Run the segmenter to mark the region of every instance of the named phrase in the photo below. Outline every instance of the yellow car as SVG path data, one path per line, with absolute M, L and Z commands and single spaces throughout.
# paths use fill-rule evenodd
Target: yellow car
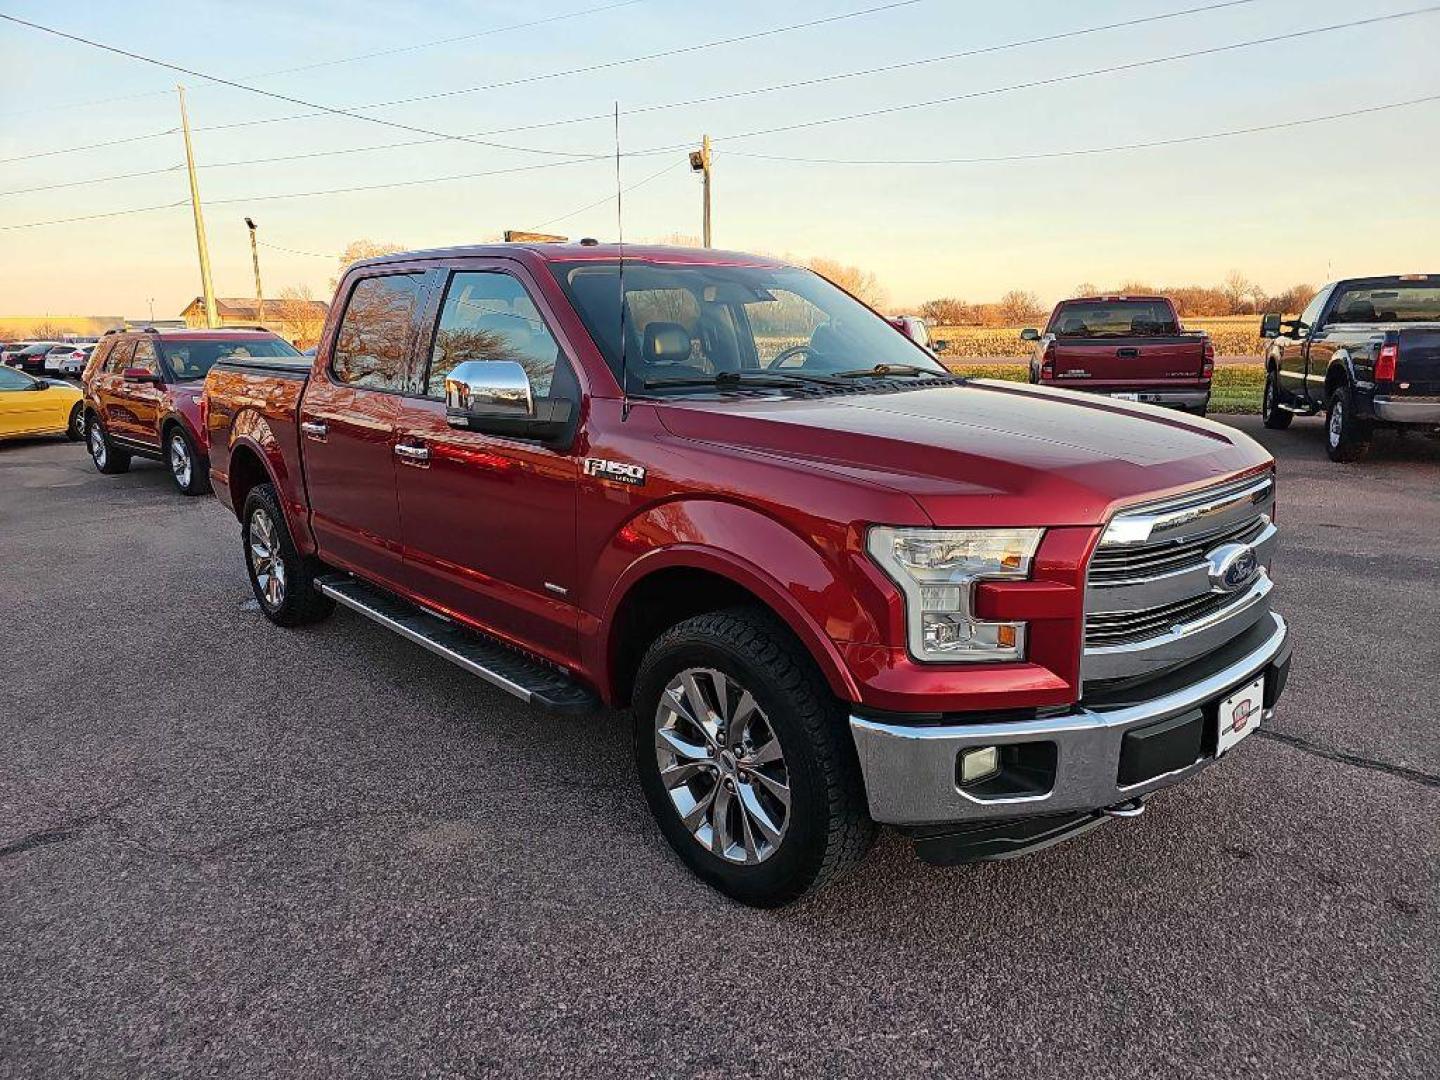
M 39 379 L 8 366 L 0 366 L 0 439 L 65 433 L 74 442 L 84 437 L 84 422 L 81 391 L 75 386 L 51 380 Z

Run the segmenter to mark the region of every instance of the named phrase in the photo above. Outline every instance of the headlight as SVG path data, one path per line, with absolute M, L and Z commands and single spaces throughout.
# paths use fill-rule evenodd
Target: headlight
M 871 527 L 866 540 L 869 553 L 900 588 L 905 598 L 909 652 L 918 660 L 937 662 L 1013 661 L 1025 658 L 1025 623 L 983 622 L 974 616 L 973 595 L 975 584 L 985 580 L 1025 579 L 1029 576 L 1033 558 L 1043 535 L 1042 529 L 995 529 L 973 530 L 906 528 L 879 526 Z

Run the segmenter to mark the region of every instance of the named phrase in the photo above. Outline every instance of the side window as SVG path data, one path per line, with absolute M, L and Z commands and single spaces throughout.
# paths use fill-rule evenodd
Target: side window
M 134 340 L 121 340 L 112 349 L 105 370 L 110 373 L 119 374 L 129 365 L 129 360 L 133 356 L 135 345 Z
M 152 340 L 146 338 L 137 340 L 134 349 L 133 356 L 127 366 L 133 368 L 139 368 L 144 370 L 152 376 L 159 374 L 157 350 Z
M 109 361 L 113 340 L 105 340 L 96 346 L 90 357 L 89 361 L 93 361 L 93 371 L 98 372 L 105 371 Z M 91 365 L 87 361 L 87 368 Z
M 422 275 L 396 274 L 362 279 L 352 290 L 337 336 L 331 362 L 331 373 L 337 381 L 354 387 L 392 392 L 404 392 L 407 381 L 407 350 L 413 316 L 422 288 Z
M 426 397 L 443 398 L 445 379 L 457 364 L 469 360 L 505 360 L 519 362 L 528 374 L 536 398 L 549 396 L 561 350 L 520 281 L 504 272 L 462 272 L 451 275 L 432 348 L 425 389 Z
M 1310 328 L 1315 328 L 1317 322 L 1328 298 L 1333 290 L 1330 286 L 1322 289 L 1312 299 L 1300 317 L 1301 322 Z
M 0 366 L 0 391 L 17 391 L 28 390 L 34 385 L 34 381 L 23 374 L 7 366 Z

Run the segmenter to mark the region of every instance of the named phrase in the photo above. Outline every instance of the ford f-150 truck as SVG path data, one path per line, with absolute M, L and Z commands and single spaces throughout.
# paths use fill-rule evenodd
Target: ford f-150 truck
M 323 619 L 338 601 L 523 700 L 562 711 L 629 707 L 640 784 L 664 835 L 690 869 L 731 896 L 758 906 L 785 903 L 858 862 L 881 822 L 909 833 L 923 858 L 945 864 L 1012 855 L 1142 811 L 1145 798 L 1206 768 L 1269 717 L 1288 674 L 1287 625 L 1271 608 L 1275 483 L 1272 458 L 1240 432 L 1137 403 L 954 376 L 869 308 L 812 272 L 748 254 L 582 244 L 498 245 L 402 254 L 358 263 L 344 273 L 311 369 L 260 359 L 219 361 L 207 376 L 205 408 L 214 492 L 236 513 L 253 591 L 266 617 L 286 627 Z
M 1105 296 L 1061 301 L 1055 308 L 1044 333 L 1031 327 L 1021 332 L 1022 340 L 1033 342 L 1030 370 L 1030 383 L 1105 394 L 1113 397 L 1174 407 L 1205 416 L 1209 402 L 1215 357 L 1212 340 L 1202 332 L 1185 332 L 1172 301 L 1161 296 Z
M 1294 416 L 1326 412 L 1327 452 L 1333 461 L 1356 461 L 1368 451 L 1375 427 L 1390 427 L 1440 431 L 1440 275 L 1414 274 L 1341 280 L 1320 288 L 1299 318 L 1286 322 L 1279 314 L 1266 314 L 1262 321 L 1262 337 L 1273 340 L 1266 359 L 1266 380 L 1261 410 L 1266 428 L 1288 428 Z

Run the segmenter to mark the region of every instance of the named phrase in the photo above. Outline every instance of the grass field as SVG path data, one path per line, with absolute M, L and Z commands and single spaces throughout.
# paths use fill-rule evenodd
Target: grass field
M 1237 414 L 1258 412 L 1264 380 L 1264 369 L 1260 363 L 1217 366 L 1214 373 L 1210 411 L 1218 413 Z M 989 378 L 1021 382 L 1028 381 L 1028 366 L 1020 363 L 1004 363 L 970 364 L 946 354 L 944 361 L 955 373 L 977 378 Z
M 1021 328 L 937 327 L 931 330 L 933 339 L 950 343 L 945 354 L 947 359 L 963 360 L 968 357 L 1029 357 L 1030 345 L 1019 338 Z M 1259 336 L 1260 316 L 1242 316 L 1185 319 L 1184 326 L 1188 329 L 1206 331 L 1213 340 L 1218 356 L 1262 356 L 1264 351 L 1263 341 Z

